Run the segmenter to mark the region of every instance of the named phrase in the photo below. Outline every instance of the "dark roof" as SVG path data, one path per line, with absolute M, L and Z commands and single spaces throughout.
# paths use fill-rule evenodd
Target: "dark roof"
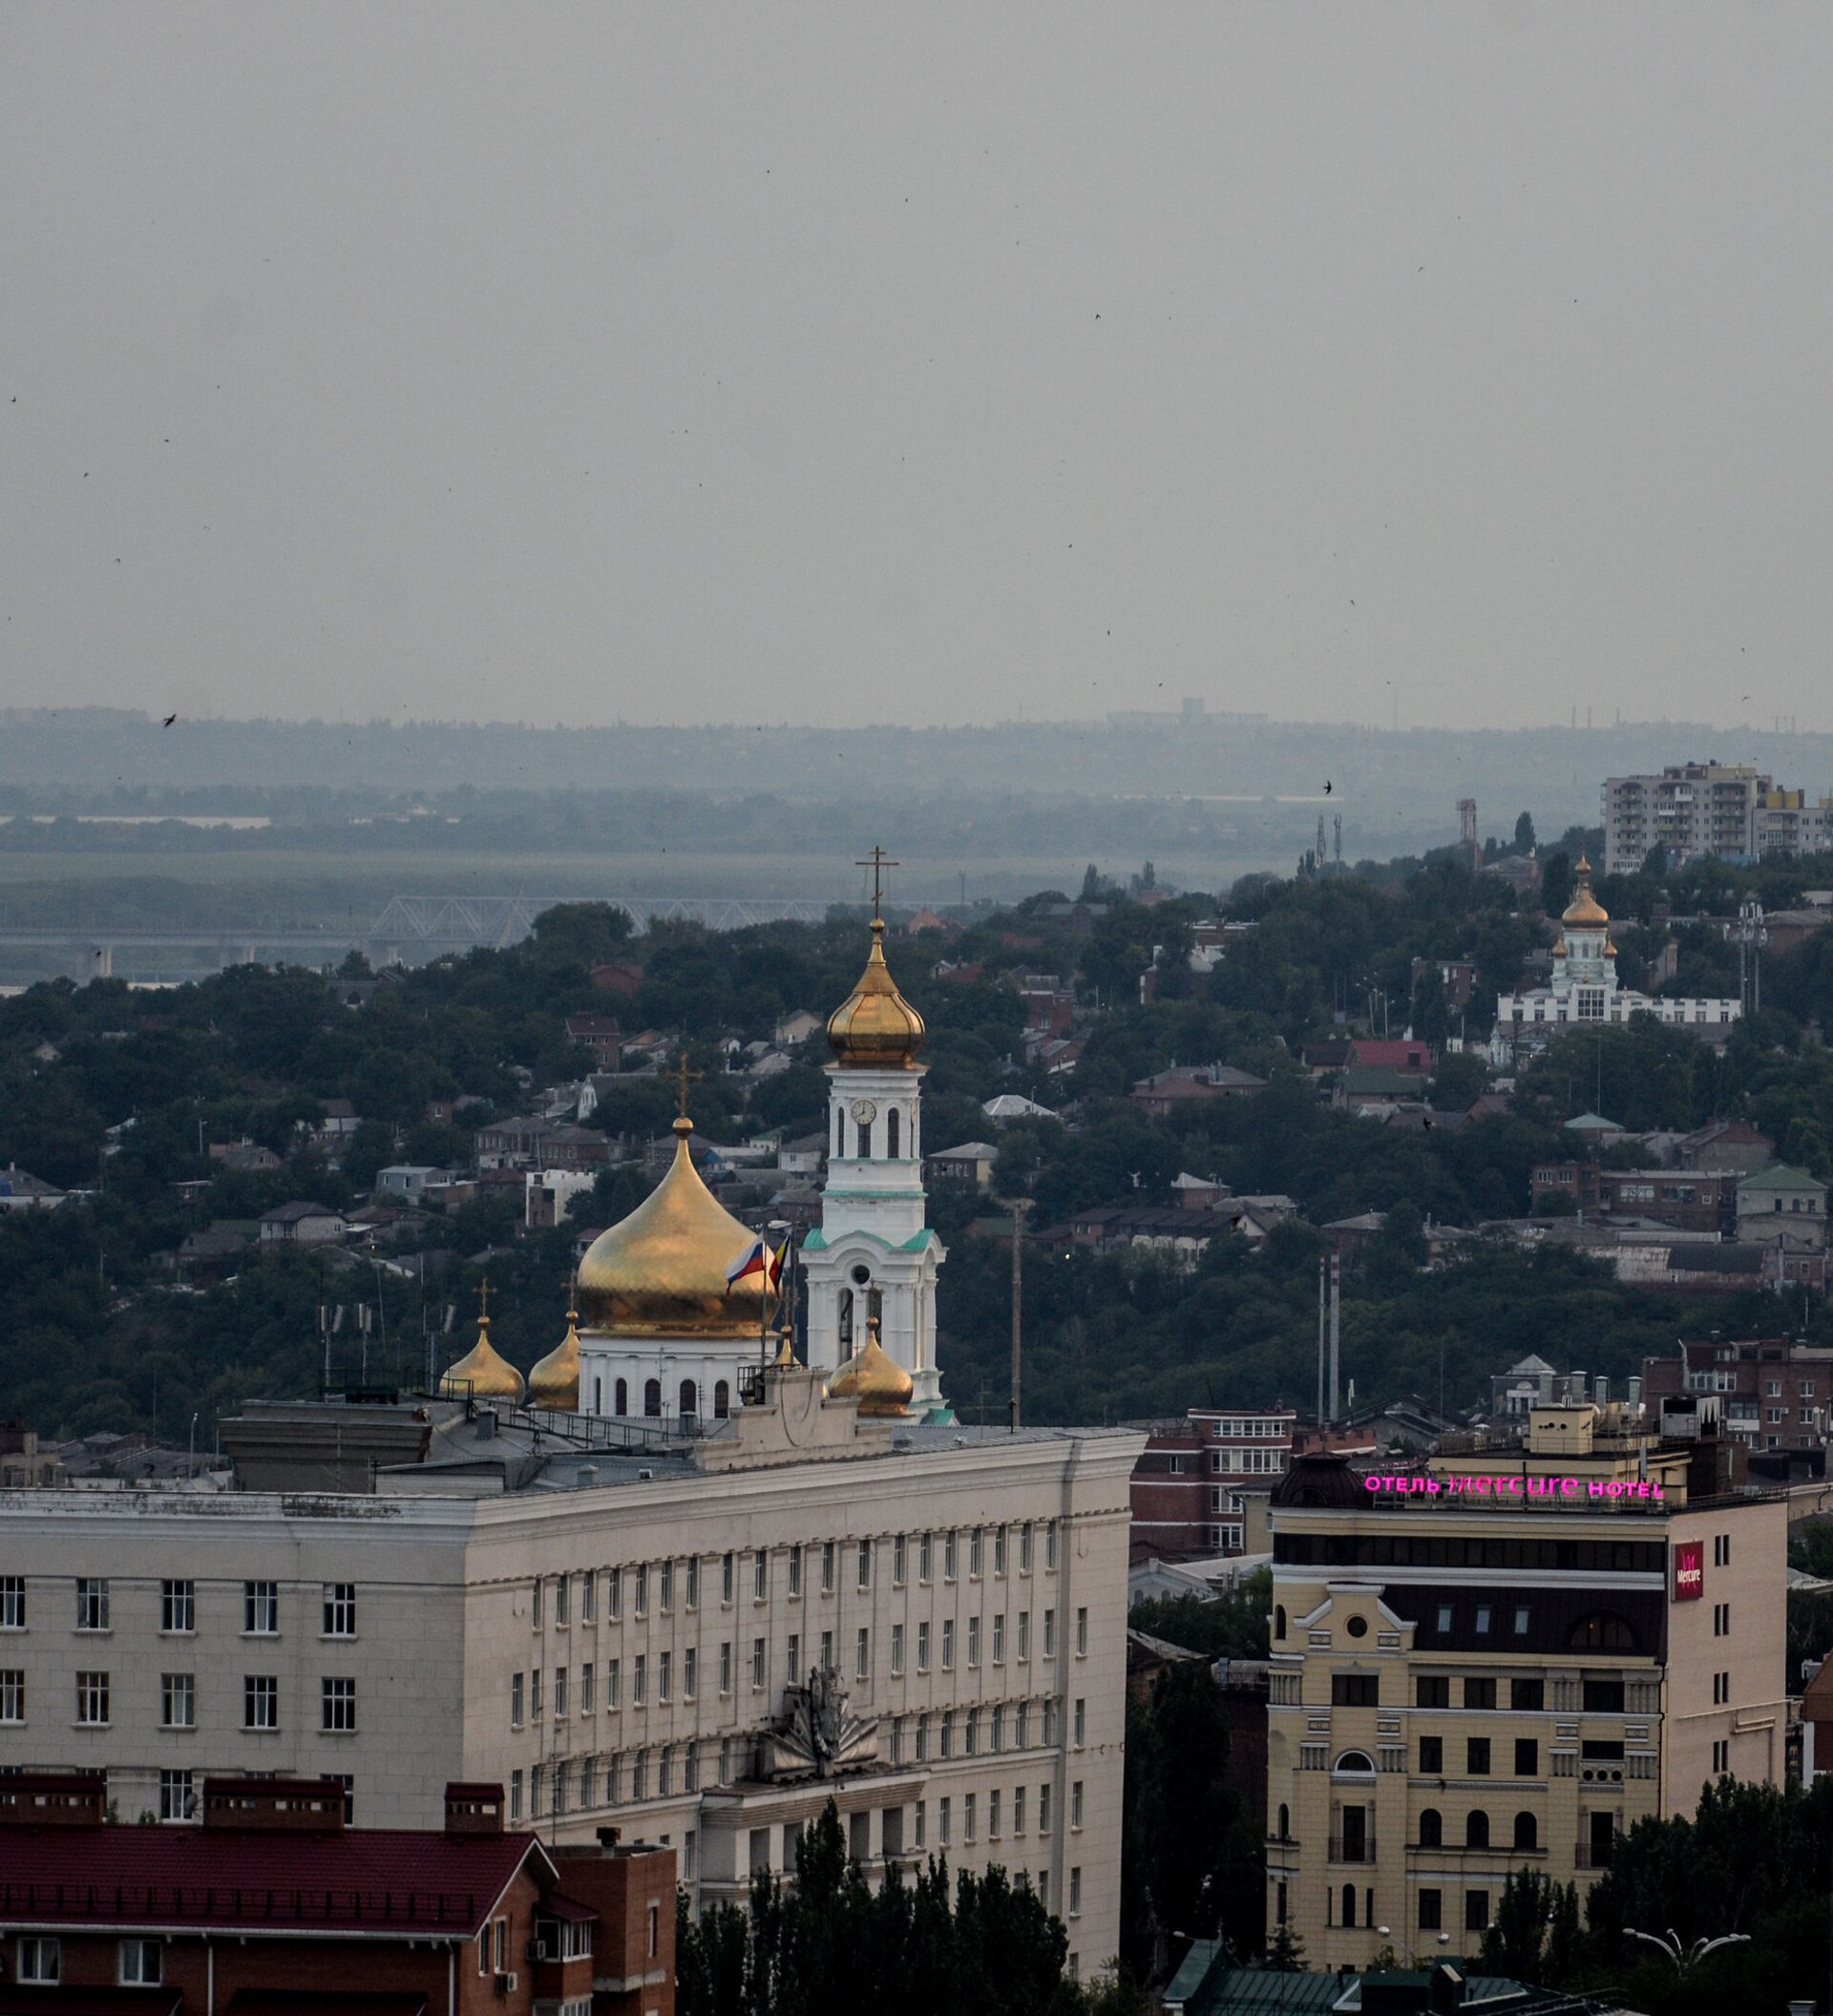
M 1272 1506 L 1340 1508 L 1367 1503 L 1368 1496 L 1345 1459 L 1334 1454 L 1297 1454 L 1270 1494 Z
M 1666 1264 L 1672 1271 L 1733 1274 L 1757 1274 L 1761 1272 L 1762 1248 L 1749 1244 L 1717 1244 L 1695 1243 L 1670 1248 Z
M 264 1224 L 294 1223 L 316 1217 L 338 1218 L 342 1216 L 341 1212 L 316 1203 L 298 1201 L 272 1209 L 263 1214 L 261 1222 Z
M 404 1936 L 474 1936 L 529 1856 L 545 1854 L 530 1834 L 454 1836 L 425 1830 L 365 1829 L 323 1835 L 202 1829 L 50 1827 L 5 1830 L 7 1875 L 0 1875 L 0 1922 L 24 1927 L 87 1924 L 285 1931 L 395 1931 Z

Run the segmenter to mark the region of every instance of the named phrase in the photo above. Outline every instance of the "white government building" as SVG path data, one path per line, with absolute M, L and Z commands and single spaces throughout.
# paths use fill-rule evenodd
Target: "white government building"
M 205 1773 L 293 1773 L 342 1777 L 358 1824 L 438 1826 L 448 1779 L 501 1781 L 513 1818 L 558 1840 L 590 1840 L 601 1826 L 675 1847 L 695 1900 L 742 1899 L 754 1870 L 792 1867 L 795 1838 L 832 1796 L 867 1870 L 943 1853 L 955 1867 L 1022 1872 L 1064 1921 L 1080 1972 L 1104 1967 L 1118 1947 L 1129 1476 L 1144 1437 L 1124 1430 L 965 1429 L 948 1415 L 936 1381 L 934 1288 L 941 1251 L 922 1222 L 919 1020 L 890 980 L 877 924 L 861 985 L 830 1021 L 834 1155 L 823 1225 L 808 1241 L 812 1366 L 760 1361 L 761 1282 L 725 1280 L 751 1235 L 706 1191 L 685 1146 L 651 1198 L 594 1245 L 579 1271 L 580 1321 L 523 1382 L 490 1345 L 488 1316 L 435 1398 L 254 1404 L 223 1430 L 243 1487 L 231 1493 L 0 1491 L 0 1769 L 105 1769 L 116 1814 L 183 1824 Z
M 1576 867 L 1576 890 L 1563 915 L 1549 986 L 1499 997 L 1490 1048 L 1492 1063 L 1504 1068 L 1547 1044 L 1563 1027 L 1623 1025 L 1639 1013 L 1718 1040 L 1743 1011 L 1739 999 L 1654 997 L 1618 985 L 1610 916 L 1592 893 L 1591 864 L 1582 855 Z

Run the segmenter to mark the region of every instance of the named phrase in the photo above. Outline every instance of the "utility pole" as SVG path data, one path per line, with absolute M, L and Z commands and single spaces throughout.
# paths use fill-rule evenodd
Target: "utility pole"
M 1334 1251 L 1329 1257 L 1330 1310 L 1329 1320 L 1329 1356 L 1330 1412 L 1332 1422 L 1339 1417 L 1340 1371 L 1340 1283 L 1341 1256 Z
M 1022 1247 L 1024 1215 L 1029 1207 L 1030 1199 L 1014 1199 L 1012 1207 L 1011 1294 L 1010 1432 L 1016 1434 L 1022 1424 Z

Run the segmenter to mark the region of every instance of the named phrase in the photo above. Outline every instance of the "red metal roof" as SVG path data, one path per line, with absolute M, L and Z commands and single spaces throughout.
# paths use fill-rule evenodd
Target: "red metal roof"
M 529 1856 L 538 1857 L 544 1880 L 553 1882 L 551 1864 L 536 1838 L 530 1834 L 451 1835 L 431 1831 L 368 1829 L 330 1834 L 218 1832 L 201 1828 L 7 1828 L 0 1837 L 5 1867 L 0 1876 L 0 1921 L 13 1926 L 108 1925 L 417 1935 L 473 1936 Z

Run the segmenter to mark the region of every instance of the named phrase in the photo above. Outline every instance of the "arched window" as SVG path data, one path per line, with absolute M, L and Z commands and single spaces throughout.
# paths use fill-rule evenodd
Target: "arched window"
M 900 1155 L 900 1115 L 896 1108 L 889 1110 L 887 1118 L 886 1152 L 889 1159 L 898 1159 Z
M 1277 1810 L 1277 1839 L 1284 1841 L 1290 1839 L 1290 1810 L 1287 1804 L 1281 1803 Z
M 729 1415 L 729 1392 L 727 1382 L 723 1379 L 715 1383 L 713 1402 L 714 1419 L 727 1419 Z
M 873 1154 L 873 1130 L 870 1121 L 859 1124 L 857 1131 L 857 1153 L 860 1159 L 870 1159 Z
M 1286 1634 L 1286 1614 L 1283 1605 L 1275 1606 L 1273 1634 L 1275 1639 L 1283 1639 Z
M 1419 1845 L 1422 1848 L 1437 1848 L 1443 1845 L 1443 1820 L 1439 1810 L 1428 1808 L 1422 1811 L 1419 1816 Z
M 1333 1771 L 1337 1775 L 1372 1776 L 1376 1774 L 1374 1763 L 1366 1753 L 1355 1750 L 1343 1752 L 1337 1761 Z
M 845 1124 L 844 1110 L 836 1105 L 834 1117 L 834 1131 L 833 1153 L 836 1158 L 844 1156 L 845 1150 L 844 1131 Z
M 853 1294 L 851 1289 L 842 1290 L 839 1304 L 837 1331 L 839 1344 L 850 1351 L 853 1342 Z
M 644 1414 L 646 1418 L 660 1418 L 662 1412 L 662 1387 L 659 1378 L 650 1378 L 644 1384 Z
M 687 1378 L 681 1383 L 680 1394 L 680 1414 L 685 1420 L 698 1418 L 698 1397 L 696 1382 Z
M 1351 1883 L 1344 1883 L 1341 1892 L 1342 1913 L 1342 1925 L 1346 1928 L 1354 1928 L 1357 1923 L 1357 1895 L 1355 1885 Z
M 601 1415 L 603 1411 L 602 1404 L 602 1377 L 595 1375 L 593 1392 L 594 1396 L 593 1404 L 593 1411 L 595 1415 Z
M 1599 1611 L 1582 1617 L 1570 1634 L 1570 1644 L 1573 1648 L 1590 1649 L 1636 1650 L 1634 1630 L 1622 1616 L 1614 1612 Z
M 1538 1848 L 1537 1820 L 1532 1813 L 1524 1811 L 1516 1814 L 1513 1824 L 1513 1847 L 1519 1851 L 1533 1851 Z
M 1477 1808 L 1469 1814 L 1466 1820 L 1466 1834 L 1465 1846 L 1474 1849 L 1486 1849 L 1490 1844 L 1490 1834 L 1488 1816 L 1485 1811 Z
M 615 1404 L 615 1414 L 621 1418 L 628 1416 L 628 1392 L 627 1381 L 621 1377 L 616 1380 L 614 1393 Z

